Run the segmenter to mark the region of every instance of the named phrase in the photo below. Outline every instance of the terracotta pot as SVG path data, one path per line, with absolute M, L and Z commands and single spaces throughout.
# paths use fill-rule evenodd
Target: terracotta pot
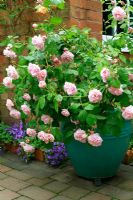
M 133 149 L 129 150 L 128 150 L 124 158 L 123 163 L 123 164 L 127 164 L 127 165 L 131 163 L 133 160 Z
M 10 152 L 12 153 L 16 153 L 18 148 L 18 145 L 9 144 L 5 144 L 5 149 Z
M 45 160 L 45 156 L 44 151 L 40 150 L 41 149 L 36 149 L 35 152 L 35 159 L 40 161 L 44 161 Z

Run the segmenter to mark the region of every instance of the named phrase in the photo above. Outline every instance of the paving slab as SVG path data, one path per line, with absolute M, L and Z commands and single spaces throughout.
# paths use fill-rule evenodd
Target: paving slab
M 105 185 L 102 189 L 98 190 L 98 193 L 105 194 L 103 195 L 108 195 L 114 198 L 117 198 L 121 200 L 129 200 L 133 199 L 133 191 L 129 191 L 121 189 L 120 188 L 109 185 Z
M 16 178 L 22 180 L 27 180 L 33 177 L 28 174 L 22 172 L 22 171 L 15 170 L 11 170 L 7 172 L 6 175 Z
M 102 194 L 98 194 L 98 193 L 93 192 L 89 194 L 82 198 L 80 199 L 83 200 L 112 200 L 112 197 L 107 196 Z M 114 200 L 115 200 L 115 199 L 114 198 Z
M 60 193 L 62 195 L 73 199 L 77 200 L 86 195 L 91 191 L 85 189 L 72 186 L 73 187 L 71 187 Z
M 35 186 L 31 186 L 29 187 L 28 187 L 18 192 L 20 194 L 28 197 L 34 200 L 48 200 L 56 195 L 56 194 L 51 192 L 47 190 L 45 190 Z
M 25 196 L 21 196 L 15 199 L 16 200 L 32 200 L 32 199 Z
M 10 171 L 12 169 L 4 165 L 0 164 L 0 172 L 4 173 Z
M 53 181 L 52 179 L 48 178 L 38 179 L 40 178 L 33 178 L 35 177 L 32 178 L 28 180 L 27 181 L 27 182 L 32 184 L 36 186 L 42 186 Z
M 73 177 L 70 175 L 66 173 L 60 172 L 62 173 L 59 173 L 55 174 L 57 175 L 51 176 L 52 179 L 57 180 L 64 183 L 68 183 L 68 182 L 72 181 Z
M 0 186 L 4 187 L 13 191 L 18 191 L 24 188 L 30 186 L 28 185 L 32 185 L 31 184 L 20 180 L 15 178 L 9 177 L 5 178 L 4 180 L 0 180 Z
M 0 200 L 12 200 L 20 196 L 20 195 L 14 192 L 7 189 L 0 191 Z
M 71 200 L 73 199 L 63 196 L 59 195 L 55 197 L 50 200 Z
M 58 181 L 54 181 L 50 183 L 43 186 L 44 189 L 47 189 L 53 192 L 58 193 L 64 190 L 69 187 L 71 186 L 69 185 Z
M 6 176 L 5 174 L 0 172 L 0 180 L 7 178 L 7 174 Z
M 133 180 L 126 180 L 121 183 L 116 186 L 125 190 L 128 190 L 133 191 Z

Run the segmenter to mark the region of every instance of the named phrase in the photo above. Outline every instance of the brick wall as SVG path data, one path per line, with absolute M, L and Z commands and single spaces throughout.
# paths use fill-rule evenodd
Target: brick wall
M 101 39 L 102 23 L 102 6 L 100 2 L 100 0 L 70 0 L 70 23 L 71 25 L 75 24 L 81 28 L 86 27 L 90 28 L 91 30 L 91 36 L 98 38 L 96 39 Z
M 62 11 L 61 16 L 63 16 L 65 20 L 66 25 L 68 26 L 72 25 L 76 25 L 81 28 L 86 27 L 91 28 L 91 35 L 101 40 L 102 20 L 101 5 L 100 0 L 66 0 L 66 7 L 65 11 Z M 38 22 L 42 21 L 45 17 L 40 14 L 36 13 L 33 8 L 34 8 L 34 0 L 27 0 L 30 6 L 31 7 L 26 9 L 21 13 L 20 13 L 16 19 L 14 21 L 14 25 L 12 26 L 9 16 L 8 12 L 4 10 L 4 11 L 0 12 L 0 21 L 4 19 L 6 23 L 3 26 L 0 22 L 0 41 L 4 39 L 8 35 L 14 34 L 18 35 L 22 38 L 24 38 L 30 35 L 33 35 L 34 33 L 32 26 L 32 24 Z M 12 120 L 9 116 L 8 112 L 5 106 L 5 100 L 7 99 L 8 95 L 9 94 L 5 94 L 0 96 L 0 119 L 8 123 L 12 122 Z M 2 81 L 4 76 L 5 76 L 5 68 L 8 64 L 8 60 L 2 55 L 2 49 L 0 49 L 0 82 Z M 8 0 L 8 7 L 10 12 L 15 9 L 15 5 L 12 2 L 12 0 Z M 17 5 L 19 5 L 23 7 L 23 4 L 25 0 L 17 0 Z

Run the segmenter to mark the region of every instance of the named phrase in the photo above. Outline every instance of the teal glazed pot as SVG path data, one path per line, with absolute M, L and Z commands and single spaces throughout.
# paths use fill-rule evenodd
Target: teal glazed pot
M 96 179 L 100 179 L 104 178 L 111 177 L 117 174 L 117 172 L 122 161 L 127 150 L 132 130 L 132 126 L 130 121 L 126 121 L 124 127 L 121 131 L 120 135 L 118 136 L 105 136 L 101 138 L 103 138 L 103 142 L 101 146 L 99 147 L 94 147 L 88 144 L 84 144 L 73 139 L 70 144 L 66 144 L 67 152 L 68 150 L 68 155 L 75 170 L 78 176 L 86 178 Z

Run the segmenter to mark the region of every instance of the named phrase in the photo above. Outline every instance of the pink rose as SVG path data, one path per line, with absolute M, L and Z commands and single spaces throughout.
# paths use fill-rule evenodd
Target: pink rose
M 64 91 L 69 95 L 75 95 L 77 93 L 77 89 L 75 84 L 69 82 L 65 82 L 64 87 Z
M 34 153 L 35 149 L 33 146 L 25 143 L 25 145 L 23 147 L 22 145 L 24 152 L 29 153 Z
M 93 133 L 95 134 L 90 134 L 92 135 L 88 136 L 88 143 L 95 147 L 101 146 L 103 141 L 99 134 L 97 133 Z
M 45 135 L 46 133 L 43 131 L 39 131 L 41 132 L 38 132 L 37 136 L 40 140 L 44 141 Z
M 45 88 L 46 86 L 46 82 L 44 81 L 40 81 L 38 86 L 41 88 Z
M 38 50 L 43 50 L 44 48 L 44 43 L 46 39 L 46 36 L 42 36 L 41 35 L 37 36 L 34 36 L 32 39 L 32 43 L 36 48 Z
M 129 74 L 128 77 L 129 75 L 129 80 L 132 81 L 133 81 L 133 74 Z
M 5 87 L 9 88 L 13 88 L 14 86 L 14 84 L 12 82 L 12 78 L 8 77 L 5 77 L 3 80 L 3 85 L 4 83 Z
M 25 104 L 21 105 L 21 110 L 27 115 L 29 115 L 31 113 L 31 109 Z
M 37 4 L 42 4 L 43 2 L 43 0 L 37 0 Z
M 11 109 L 10 114 L 10 116 L 16 119 L 20 119 L 21 113 L 15 109 Z
M 11 108 L 14 106 L 14 102 L 13 104 L 12 100 L 8 99 L 6 101 L 6 106 L 9 111 L 10 111 L 14 108 Z
M 102 92 L 101 94 L 100 90 L 94 89 L 92 90 L 90 90 L 88 97 L 90 102 L 95 103 L 99 103 L 102 99 Z
M 56 66 L 60 66 L 62 63 L 60 59 L 55 56 L 52 56 L 52 60 L 54 65 Z
M 24 93 L 23 98 L 24 100 L 29 101 L 31 100 L 31 98 L 29 94 L 28 93 Z
M 3 55 L 12 59 L 16 58 L 17 57 L 16 53 L 12 50 L 12 45 L 10 45 L 6 47 L 3 51 Z
M 106 83 L 109 76 L 110 76 L 110 72 L 109 69 L 105 68 L 103 68 L 100 74 L 102 78 L 103 82 L 105 82 Z
M 78 129 L 75 133 L 74 131 L 74 136 L 75 140 L 79 141 L 83 143 L 86 143 L 87 135 L 85 131 L 80 129 Z
M 37 75 L 38 80 L 40 81 L 44 81 L 44 80 L 47 76 L 47 72 L 44 68 L 42 71 L 41 69 Z
M 117 6 L 114 8 L 113 7 L 112 13 L 115 20 L 120 21 L 124 20 L 125 16 L 126 18 L 126 13 L 121 7 Z
M 48 115 L 43 115 L 42 114 L 41 119 L 44 123 L 45 124 L 51 124 L 53 122 L 53 118 L 52 118 Z
M 122 113 L 122 117 L 126 120 L 132 120 L 133 118 L 133 106 L 131 105 L 125 108 L 124 109 Z
M 31 137 L 35 137 L 37 134 L 35 129 L 27 128 L 26 133 L 27 135 Z
M 37 28 L 39 26 L 35 23 L 33 24 L 32 25 L 33 28 Z
M 61 56 L 61 61 L 64 63 L 72 62 L 74 58 L 74 56 L 70 51 L 69 52 L 67 48 L 64 48 L 64 51 L 62 55 Z
M 10 65 L 9 64 L 8 68 L 6 68 L 7 73 L 8 77 L 13 78 L 11 79 L 15 80 L 19 78 L 19 75 L 17 71 L 14 66 Z
M 53 135 L 48 133 L 43 132 L 45 131 L 41 131 L 39 132 L 37 137 L 41 140 L 45 142 L 47 144 L 50 142 L 54 142 L 55 139 Z
M 22 148 L 26 143 L 25 142 L 20 142 L 19 144 Z
M 66 109 L 62 109 L 61 114 L 66 117 L 70 116 L 70 112 Z
M 108 91 L 113 95 L 118 96 L 122 95 L 123 91 L 123 89 L 121 88 L 117 88 L 112 87 L 108 88 Z
M 29 73 L 34 77 L 38 77 L 37 76 L 40 71 L 40 67 L 39 66 L 35 64 L 29 63 L 28 69 Z

